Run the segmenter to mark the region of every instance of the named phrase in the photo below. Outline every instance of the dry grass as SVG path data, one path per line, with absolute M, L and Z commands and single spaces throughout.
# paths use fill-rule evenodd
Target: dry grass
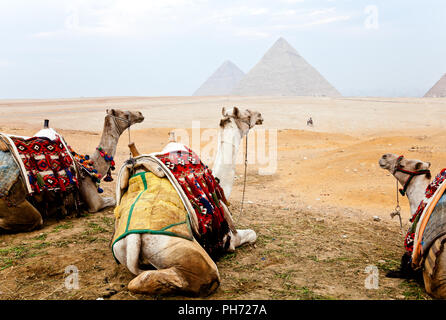
M 384 222 L 365 221 L 347 217 L 335 212 L 318 213 L 304 208 L 274 204 L 255 204 L 246 205 L 243 217 L 234 216 L 241 228 L 252 228 L 258 232 L 258 240 L 255 246 L 243 246 L 233 253 L 222 256 L 217 263 L 222 278 L 221 285 L 215 293 L 204 299 L 427 299 L 426 293 L 416 283 L 383 277 L 386 270 L 397 268 L 402 249 L 399 239 L 394 235 L 399 231 L 397 225 Z M 113 230 L 112 210 L 108 209 L 98 213 L 61 221 L 49 221 L 42 230 L 21 234 L 0 236 L 0 286 L 2 299 L 168 299 L 191 299 L 191 297 L 154 297 L 132 294 L 126 289 L 127 283 L 134 277 L 122 266 L 118 266 L 112 256 L 109 245 Z M 369 290 L 364 287 L 366 265 L 377 265 L 380 271 L 379 290 Z M 65 267 L 75 265 L 79 271 L 79 290 L 69 290 L 65 289 Z M 239 207 L 234 204 L 232 211 L 238 213 Z

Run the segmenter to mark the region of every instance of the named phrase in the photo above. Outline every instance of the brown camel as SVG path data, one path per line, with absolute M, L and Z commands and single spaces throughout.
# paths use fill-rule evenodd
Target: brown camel
M 419 204 L 424 198 L 426 189 L 430 182 L 431 175 L 428 171 L 431 163 L 418 160 L 410 159 L 406 159 L 395 154 L 385 154 L 380 158 L 379 163 L 380 167 L 389 171 L 398 181 L 403 187 L 409 201 L 412 215 L 416 212 Z M 422 265 L 424 283 L 426 292 L 433 297 L 439 299 L 446 299 L 446 248 L 436 257 L 434 273 L 430 276 L 425 266 L 425 260 Z M 412 267 L 407 252 L 402 259 L 401 271 L 407 273 L 413 273 Z M 430 255 L 433 248 L 431 246 L 425 256 Z
M 31 204 L 32 200 L 28 198 L 24 182 L 20 176 L 9 191 L 8 200 L 4 199 L 0 199 L 0 229 L 10 232 L 27 232 L 41 227 L 43 223 L 42 215 L 36 207 Z M 144 118 L 140 111 L 124 111 L 112 109 L 106 111 L 103 130 L 99 145 L 109 156 L 114 157 L 118 141 L 121 134 L 131 125 L 142 122 Z M 79 191 L 80 197 L 86 205 L 89 212 L 96 212 L 106 207 L 114 206 L 116 202 L 114 198 L 100 196 L 96 185 L 88 175 L 84 176 L 80 173 L 79 177 L 80 183 Z M 94 167 L 102 177 L 106 174 L 110 167 L 110 163 L 104 159 L 96 148 L 91 158 L 94 162 Z M 51 129 L 43 129 L 35 136 L 53 136 L 58 133 Z M 61 210 L 66 210 L 63 206 Z

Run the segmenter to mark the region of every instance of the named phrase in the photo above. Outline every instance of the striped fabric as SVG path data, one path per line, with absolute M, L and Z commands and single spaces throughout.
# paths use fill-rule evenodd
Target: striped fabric
M 444 249 L 446 242 L 446 235 L 442 235 L 444 236 L 439 237 L 432 245 L 425 259 L 424 265 L 425 269 L 430 277 L 432 278 L 435 274 L 435 273 L 437 266 L 437 259 Z
M 18 166 L 15 162 L 13 157 L 10 152 L 0 151 L 0 198 L 6 198 L 8 195 L 11 188 L 17 180 L 20 174 Z

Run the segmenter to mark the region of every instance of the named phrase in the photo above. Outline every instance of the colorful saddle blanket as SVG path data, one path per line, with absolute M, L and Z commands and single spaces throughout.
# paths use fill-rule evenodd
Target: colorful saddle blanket
M 406 249 L 412 256 L 412 264 L 416 267 L 418 267 L 433 243 L 440 237 L 446 234 L 446 194 L 444 193 L 446 189 L 446 169 L 443 169 L 427 187 L 425 193 L 425 197 L 420 203 L 416 211 L 410 220 L 412 224 L 407 233 L 404 244 Z
M 58 136 L 53 140 L 43 137 L 39 137 L 25 138 L 10 136 L 10 138 L 14 144 L 19 158 L 23 164 L 23 168 L 25 172 L 24 176 L 28 178 L 30 190 L 28 190 L 30 194 L 36 194 L 45 190 L 50 191 L 54 190 L 65 191 L 68 189 L 78 188 L 77 170 L 68 149 Z
M 220 201 L 227 203 L 223 190 L 216 181 L 211 171 L 192 150 L 185 146 L 185 151 L 177 151 L 155 155 L 171 172 L 179 184 L 192 205 L 198 219 L 200 237 L 199 242 L 206 251 L 210 254 L 218 253 L 224 246 L 223 238 L 229 232 L 229 228 L 224 216 L 224 210 Z
M 127 190 L 119 201 L 119 205 L 114 210 L 116 220 L 112 246 L 118 241 L 129 234 L 134 233 L 146 233 L 170 235 L 192 240 L 193 236 L 189 223 L 188 215 L 178 194 L 168 179 L 164 178 L 160 178 L 150 172 L 143 172 L 133 175 L 129 180 L 129 185 Z

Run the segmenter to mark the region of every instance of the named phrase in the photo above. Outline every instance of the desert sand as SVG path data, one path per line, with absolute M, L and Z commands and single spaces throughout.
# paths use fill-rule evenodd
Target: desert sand
M 0 100 L 0 132 L 21 135 L 32 135 L 42 127 L 43 119 L 50 119 L 50 126 L 62 133 L 68 143 L 79 153 L 91 153 L 98 144 L 106 108 L 117 108 L 142 111 L 146 120 L 131 128 L 131 139 L 143 153 L 160 151 L 167 141 L 167 133 L 173 129 L 190 129 L 193 121 L 198 121 L 202 130 L 218 127 L 222 107 L 238 106 L 262 112 L 264 124 L 255 130 L 277 130 L 277 169 L 272 175 L 259 175 L 262 164 L 249 163 L 244 211 L 239 215 L 244 166 L 238 165 L 235 186 L 230 198 L 232 213 L 240 226 L 254 228 L 259 236 L 257 245 L 241 248 L 217 261 L 222 279 L 221 287 L 209 299 L 423 299 L 427 297 L 419 285 L 405 280 L 384 278 L 384 271 L 397 268 L 403 249 L 402 236 L 398 220 L 391 220 L 389 214 L 395 206 L 396 190 L 394 178 L 377 165 L 382 153 L 394 153 L 430 162 L 433 176 L 446 166 L 446 131 L 443 124 L 446 119 L 446 100 L 430 98 L 358 98 L 258 97 L 104 97 L 92 98 L 37 100 Z M 113 209 L 77 218 L 47 221 L 43 229 L 24 234 L 0 235 L 0 299 L 94 299 L 101 297 L 116 299 L 149 299 L 153 297 L 130 294 L 125 286 L 133 277 L 124 267 L 116 265 L 107 245 L 113 229 Z M 64 267 L 75 264 L 80 270 L 81 285 L 79 290 L 68 290 L 63 287 Z M 365 269 L 368 265 L 377 265 L 380 271 L 380 288 L 375 290 L 364 289 Z M 128 132 L 121 137 L 116 158 L 118 168 L 128 156 Z M 409 208 L 407 199 L 401 197 L 404 231 L 408 228 Z M 106 195 L 113 195 L 113 183 L 104 184 Z M 307 127 L 306 120 L 311 116 L 315 127 Z M 373 216 L 381 217 L 381 221 L 374 221 Z

